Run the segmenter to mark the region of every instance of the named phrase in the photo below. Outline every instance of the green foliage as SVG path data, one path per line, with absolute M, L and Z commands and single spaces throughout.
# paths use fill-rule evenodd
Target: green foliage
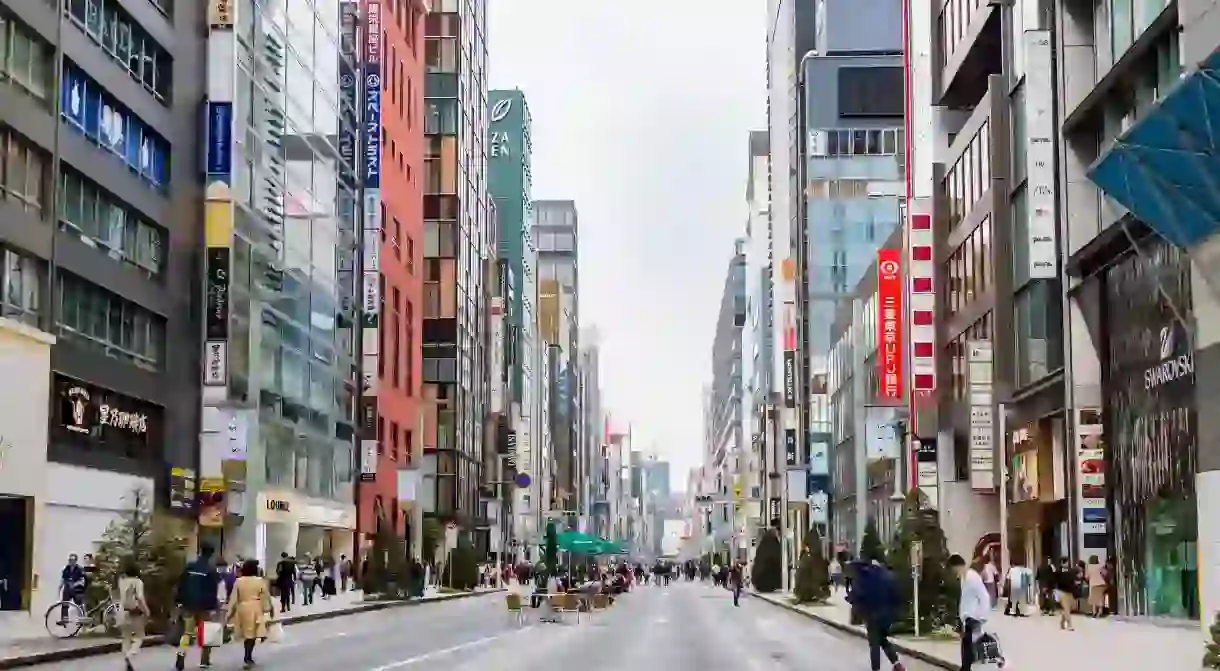
M 367 594 L 377 594 L 384 598 L 393 599 L 402 599 L 409 596 L 410 580 L 410 561 L 407 541 L 390 530 L 384 528 L 376 533 L 368 558 L 368 569 L 363 577 L 362 588 Z
M 1203 658 L 1203 667 L 1210 669 L 1220 669 L 1220 613 L 1218 613 L 1209 629 L 1211 641 L 1206 644 L 1205 649 L 1205 654 Z
M 385 591 L 388 580 L 388 555 L 389 551 L 387 533 L 383 529 L 374 535 L 372 547 L 368 550 L 367 565 L 362 576 L 361 588 L 367 594 L 381 594 Z
M 154 514 L 152 492 L 139 487 L 132 490 L 126 498 L 126 506 L 115 520 L 111 521 L 93 553 L 97 573 L 85 598 L 90 608 L 110 596 L 119 578 L 125 559 L 134 558 L 140 570 L 140 576 L 144 582 L 146 598 L 150 607 L 149 630 L 158 633 L 166 631 L 171 617 L 177 584 L 186 563 L 187 544 L 186 535 L 174 518 Z
M 777 591 L 782 588 L 782 550 L 778 534 L 772 529 L 762 529 L 760 535 L 753 564 L 751 568 L 751 579 L 753 586 L 758 592 L 769 593 Z
M 874 560 L 883 560 L 886 556 L 885 548 L 880 538 L 876 523 L 874 519 L 868 518 L 861 544 L 861 553 L 859 558 L 861 561 L 870 562 Z
M 449 587 L 460 590 L 472 590 L 478 585 L 478 564 L 473 547 L 468 540 L 460 536 L 457 545 L 450 553 L 449 559 L 446 563 L 442 584 Z
M 421 562 L 425 564 L 433 564 L 436 560 L 436 552 L 442 538 L 443 533 L 438 520 L 433 517 L 425 517 L 421 531 Z
M 828 563 L 823 554 L 822 541 L 815 527 L 806 535 L 804 548 L 797 571 L 794 592 L 795 599 L 798 604 L 825 601 L 829 596 L 829 578 Z
M 947 566 L 948 552 L 944 532 L 940 527 L 937 512 L 923 508 L 923 494 L 917 489 L 909 492 L 903 505 L 903 520 L 894 545 L 890 549 L 887 562 L 894 573 L 903 606 L 898 619 L 893 628 L 894 633 L 907 633 L 914 630 L 913 600 L 915 584 L 912 577 L 911 556 L 912 540 L 922 541 L 922 558 L 919 582 L 919 613 L 921 633 L 933 632 L 955 622 L 959 597 L 959 582 Z

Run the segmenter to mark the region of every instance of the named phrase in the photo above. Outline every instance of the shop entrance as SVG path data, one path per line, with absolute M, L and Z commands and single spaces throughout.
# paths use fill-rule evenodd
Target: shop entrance
M 30 571 L 29 563 L 30 513 L 31 501 L 24 497 L 12 497 L 0 495 L 0 611 L 19 611 L 25 608 L 24 599 L 27 589 L 26 581 Z

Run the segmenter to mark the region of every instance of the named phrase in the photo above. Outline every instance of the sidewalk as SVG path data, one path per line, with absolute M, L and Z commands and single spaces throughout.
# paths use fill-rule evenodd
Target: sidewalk
M 0 634 L 0 669 L 11 669 L 111 653 L 119 650 L 119 640 L 106 636 L 87 636 L 83 633 L 73 639 L 55 639 L 47 633 L 41 621 L 35 622 L 33 618 L 25 618 L 20 622 L 13 620 L 0 621 L 4 626 Z M 384 609 L 420 605 L 489 594 L 499 590 L 482 588 L 472 592 L 441 593 L 430 587 L 423 598 L 404 601 L 365 600 L 363 593 L 358 591 L 344 593 L 327 600 L 317 598 L 311 606 L 298 605 L 279 620 L 286 626 L 307 622 Z M 160 636 L 149 636 L 144 646 L 163 645 L 165 640 Z
M 1203 636 L 1198 628 L 1076 616 L 1073 620 L 1075 632 L 1060 631 L 1057 617 L 1044 617 L 1036 613 L 1026 618 L 1004 617 L 1000 608 L 988 622 L 988 628 L 998 634 L 1011 664 L 1016 669 L 1061 669 L 1082 668 L 1192 671 L 1200 669 L 1204 648 Z M 789 595 L 751 593 L 764 601 L 802 614 L 829 626 L 861 637 L 865 635 L 863 627 L 851 625 L 848 605 L 839 594 L 826 604 L 815 606 L 793 605 Z M 957 671 L 960 667 L 959 642 L 899 636 L 893 641 L 901 653 L 941 668 Z

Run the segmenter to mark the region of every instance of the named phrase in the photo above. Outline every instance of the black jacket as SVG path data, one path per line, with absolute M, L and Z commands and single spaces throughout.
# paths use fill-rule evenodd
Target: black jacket
M 866 619 L 892 619 L 898 610 L 900 599 L 897 585 L 892 573 L 887 568 L 866 562 L 853 562 L 854 576 L 852 592 L 848 596 L 850 603 L 857 608 Z

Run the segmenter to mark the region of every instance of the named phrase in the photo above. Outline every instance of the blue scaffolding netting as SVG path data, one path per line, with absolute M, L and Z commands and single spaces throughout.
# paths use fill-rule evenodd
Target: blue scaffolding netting
M 1181 247 L 1192 246 L 1220 229 L 1220 50 L 1216 50 L 1197 70 L 1182 78 L 1154 109 L 1150 110 L 1120 137 L 1088 170 L 1088 176 L 1102 191 L 1171 242 Z

